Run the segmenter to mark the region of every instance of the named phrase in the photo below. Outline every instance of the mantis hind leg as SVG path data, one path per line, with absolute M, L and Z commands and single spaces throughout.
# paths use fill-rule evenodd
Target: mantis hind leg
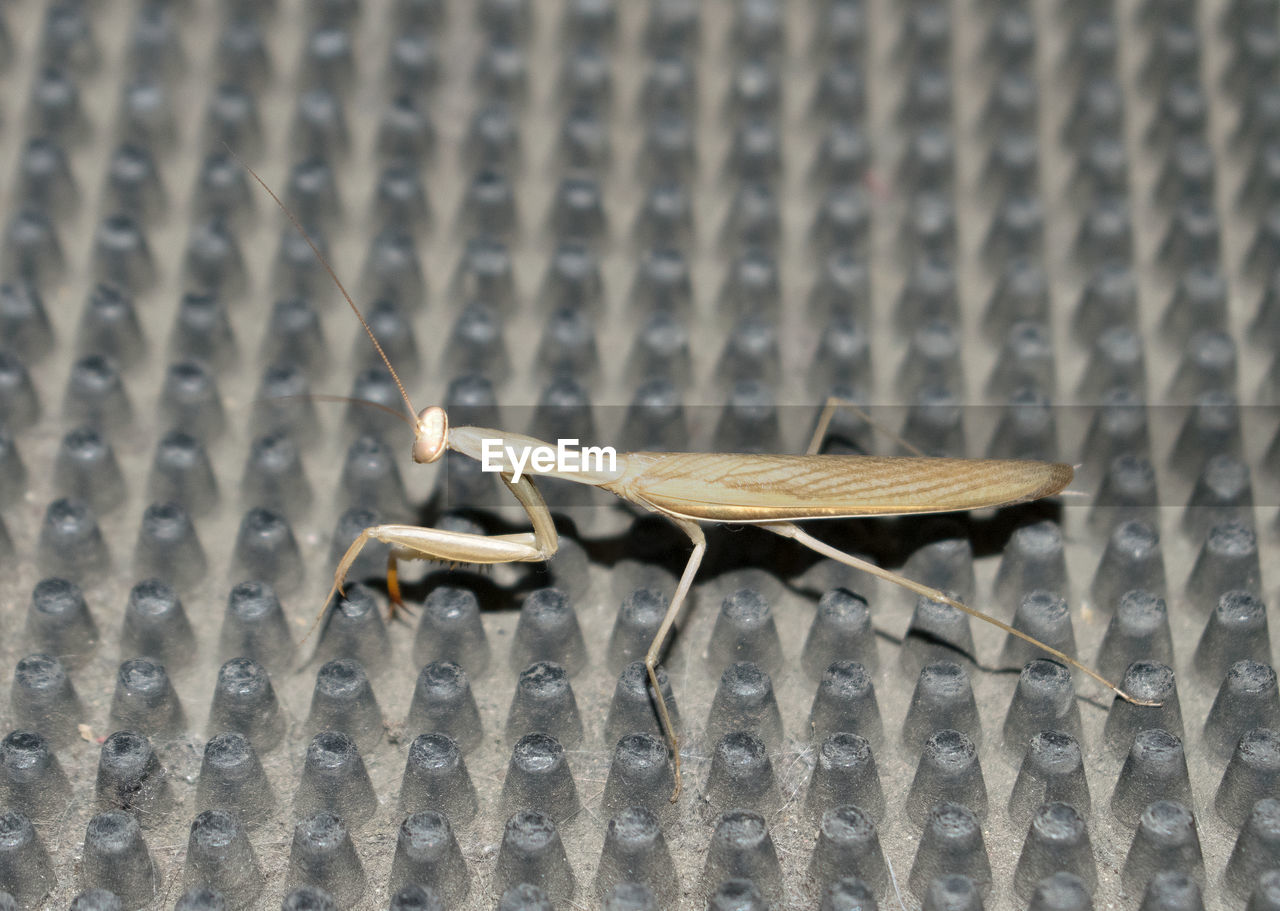
M 1114 683 L 1072 657 L 1038 640 L 1002 621 L 967 605 L 934 588 L 922 584 L 863 559 L 842 551 L 815 538 L 790 522 L 761 523 L 760 527 L 784 537 L 791 538 L 816 553 L 895 584 L 931 600 L 944 603 L 974 618 L 991 624 L 1003 631 L 1040 649 L 1054 658 L 1092 678 L 1126 701 L 1139 705 L 1159 705 L 1132 696 Z

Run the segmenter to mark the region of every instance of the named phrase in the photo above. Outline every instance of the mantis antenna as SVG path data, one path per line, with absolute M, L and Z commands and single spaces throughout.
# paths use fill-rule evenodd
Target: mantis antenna
M 406 389 L 379 341 L 362 313 L 338 276 L 335 270 L 299 219 L 250 165 L 225 143 L 223 143 L 229 154 L 237 160 L 286 215 L 297 231 L 313 252 L 319 262 L 333 281 L 359 322 L 391 376 L 412 418 L 419 414 L 414 407 Z

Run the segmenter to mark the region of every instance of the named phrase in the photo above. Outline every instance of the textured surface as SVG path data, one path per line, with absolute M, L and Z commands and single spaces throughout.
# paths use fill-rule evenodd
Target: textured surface
M 1280 810 L 1280 772 L 1280 710 L 1265 606 L 1275 593 L 1280 314 L 1280 28 L 1272 0 L 917 0 L 560 0 L 86 3 L 19 0 L 0 9 L 0 283 L 0 720 L 0 885 L 23 907 L 132 908 L 368 908 L 395 907 L 545 908 L 532 880 L 562 909 L 602 907 L 601 885 L 642 878 L 656 895 L 620 885 L 606 907 L 817 908 L 834 880 L 824 908 L 969 908 L 976 879 L 991 908 L 1138 907 L 1207 908 L 1280 907 Z M 397 393 L 312 253 L 221 143 L 253 164 L 323 242 L 420 406 L 440 402 L 460 422 L 632 447 L 799 452 L 826 393 L 849 393 L 914 445 L 949 456 L 1041 456 L 1078 464 L 1077 497 L 969 517 L 821 523 L 813 533 L 943 588 L 1089 662 L 1162 707 L 1123 705 L 1002 636 L 910 598 L 750 529 L 709 533 L 709 556 L 664 667 L 682 720 L 685 792 L 678 806 L 636 665 L 689 546 L 675 527 L 548 485 L 566 537 L 551 567 L 406 574 L 413 618 L 384 626 L 383 555 L 361 557 L 346 607 L 303 643 L 343 546 L 378 519 L 512 532 L 521 518 L 465 466 L 413 467 L 406 426 L 374 410 L 298 397 L 351 394 L 399 407 Z M 894 441 L 842 416 L 835 442 L 895 453 Z

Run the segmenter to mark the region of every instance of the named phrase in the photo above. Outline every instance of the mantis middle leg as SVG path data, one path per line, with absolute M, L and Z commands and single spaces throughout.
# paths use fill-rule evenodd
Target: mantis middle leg
M 706 549 L 705 535 L 697 522 L 661 513 L 684 531 L 693 543 L 694 547 L 660 626 L 651 643 L 644 660 L 647 673 L 654 694 L 660 722 L 673 754 L 674 774 L 674 790 L 670 799 L 672 803 L 677 801 L 682 789 L 682 778 L 678 738 L 671 720 L 666 701 L 656 675 L 659 654 L 666 639 L 673 627 L 694 580 Z
M 662 646 L 673 627 L 690 589 L 706 550 L 705 536 L 701 528 L 696 522 L 657 510 L 687 534 L 694 546 L 663 620 L 645 656 L 645 666 L 653 691 L 660 723 L 672 751 L 675 785 L 671 800 L 676 803 L 682 790 L 682 779 L 678 737 L 672 724 L 667 704 L 656 675 L 658 659 Z M 807 450 L 807 454 L 815 454 L 820 447 L 837 408 L 844 407 L 852 409 L 870 423 L 874 423 L 868 414 L 857 404 L 831 395 L 826 402 Z M 909 449 L 916 449 L 891 431 L 889 435 Z M 880 573 L 886 572 L 874 567 Z
M 836 396 L 828 396 L 805 452 L 806 456 L 818 454 L 837 409 L 842 408 L 847 409 L 890 438 L 907 451 L 917 456 L 926 457 L 925 453 L 898 434 L 874 419 L 865 408 L 853 401 Z

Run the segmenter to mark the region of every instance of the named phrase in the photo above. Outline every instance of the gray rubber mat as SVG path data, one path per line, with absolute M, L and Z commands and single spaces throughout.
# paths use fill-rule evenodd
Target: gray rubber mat
M 105 0 L 13 0 L 0 14 L 0 736 L 0 908 L 573 909 L 1268 909 L 1280 907 L 1280 707 L 1266 606 L 1274 595 L 1280 434 L 1280 18 L 1274 0 L 628 0 Z M 559 528 L 559 553 L 546 565 L 401 564 L 406 611 L 390 621 L 385 545 L 370 544 L 351 568 L 346 598 L 315 627 L 341 555 L 363 527 L 387 522 L 493 535 L 527 531 L 527 519 L 495 478 L 461 456 L 415 466 L 401 395 L 322 263 L 245 167 L 279 193 L 359 302 L 416 408 L 443 404 L 452 423 L 630 449 L 742 453 L 723 483 L 767 492 L 779 482 L 752 453 L 802 453 L 828 394 L 865 407 L 836 413 L 826 453 L 1049 459 L 1076 466 L 1076 482 L 1059 498 L 972 513 L 805 523 L 816 538 L 948 592 L 1095 668 L 1146 707 L 986 625 L 756 528 L 707 527 L 707 554 L 661 666 L 678 719 L 684 790 L 672 804 L 673 768 L 640 663 L 691 550 L 678 526 L 577 484 L 539 483 Z

